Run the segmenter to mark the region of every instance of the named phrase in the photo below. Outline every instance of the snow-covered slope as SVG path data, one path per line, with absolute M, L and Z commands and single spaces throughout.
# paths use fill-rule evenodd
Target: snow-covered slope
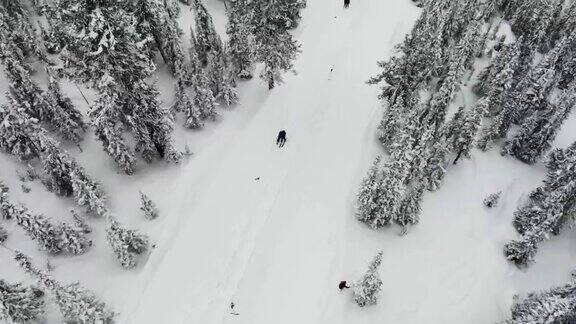
M 512 214 L 523 197 L 543 179 L 543 169 L 500 157 L 497 152 L 482 153 L 475 151 L 472 158 L 451 167 L 441 190 L 425 196 L 421 223 L 401 238 L 396 228 L 373 232 L 354 219 L 354 205 L 358 184 L 379 149 L 374 133 L 382 111 L 376 98 L 378 89 L 364 84 L 377 70 L 376 61 L 387 58 L 411 27 L 420 10 L 408 0 L 353 0 L 349 9 L 344 10 L 339 0 L 310 0 L 295 35 L 302 45 L 302 52 L 296 64 L 297 75 L 286 75 L 286 83 L 270 92 L 259 79 L 240 84 L 241 104 L 229 111 L 221 111 L 222 119 L 201 132 L 176 131 L 180 146 L 190 145 L 195 154 L 180 166 L 153 165 L 132 176 L 116 175 L 107 156 L 89 135 L 83 154 L 74 153 L 82 164 L 104 184 L 118 219 L 149 234 L 156 246 L 145 263 L 134 271 L 120 270 L 103 238 L 103 222 L 93 220 L 95 246 L 86 256 L 53 258 L 54 277 L 66 282 L 79 280 L 119 312 L 118 323 L 491 323 L 506 319 L 513 294 L 564 283 L 575 261 L 573 231 L 543 245 L 535 265 L 524 273 L 505 261 L 501 246 L 516 235 L 511 225 Z M 354 305 L 350 291 L 338 292 L 337 285 L 340 280 L 354 281 L 363 274 L 370 259 L 380 250 L 385 252 L 380 272 L 384 285 L 379 305 L 362 309 Z M 20 166 L 2 154 L 0 176 L 8 181 L 16 198 L 48 216 L 67 218 L 65 210 L 72 202 L 56 198 L 36 183 L 31 194 L 20 193 L 14 170 Z M 159 205 L 160 219 L 148 223 L 138 213 L 138 190 L 143 190 Z M 31 254 L 39 264 L 46 256 L 16 229 L 6 244 Z M 14 281 L 26 278 L 11 259 L 9 251 L 0 248 L 0 276 Z M 166 104 L 171 103 L 171 81 L 165 69 L 159 69 L 159 83 Z M 221 33 L 225 22 L 222 1 L 207 2 Z M 482 198 L 502 189 L 502 205 L 490 211 L 483 207 Z M 558 144 L 562 147 L 574 139 L 574 118 L 565 125 Z M 275 146 L 276 133 L 283 128 L 288 132 L 288 143 L 281 149 Z M 185 7 L 180 22 L 185 32 L 192 23 L 190 11 Z M 78 93 L 70 88 L 75 104 L 86 107 Z M 47 321 L 57 323 L 60 317 L 52 311 Z M 229 303 L 234 302 L 239 315 L 230 314 Z

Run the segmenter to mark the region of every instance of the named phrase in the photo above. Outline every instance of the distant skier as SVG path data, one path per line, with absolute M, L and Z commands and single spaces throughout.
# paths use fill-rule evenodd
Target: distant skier
M 340 290 L 342 290 L 346 288 L 350 288 L 351 287 L 347 286 L 347 281 L 341 281 L 338 286 Z
M 277 142 L 276 142 L 279 147 L 283 147 L 286 141 L 286 132 L 285 130 L 281 130 L 278 135 L 277 140 Z
M 344 7 L 347 8 L 348 8 L 350 4 L 350 0 L 344 0 Z

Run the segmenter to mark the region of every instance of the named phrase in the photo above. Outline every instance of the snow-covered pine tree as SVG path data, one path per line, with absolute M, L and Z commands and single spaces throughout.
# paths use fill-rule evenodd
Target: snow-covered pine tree
M 141 191 L 140 192 L 141 205 L 140 209 L 143 213 L 144 217 L 149 220 L 152 220 L 158 217 L 158 210 L 156 206 L 152 200 L 146 195 Z
M 442 137 L 438 137 L 432 141 L 432 145 L 427 148 L 424 155 L 426 158 L 426 165 L 423 171 L 423 180 L 428 191 L 433 191 L 438 190 L 446 173 L 447 155 L 449 151 L 445 141 Z
M 66 223 L 62 223 L 59 227 L 61 236 L 60 239 L 60 243 L 63 251 L 75 255 L 79 255 L 85 253 L 92 245 L 92 241 L 86 237 L 86 234 L 83 229 Z
M 506 323 L 513 324 L 544 323 L 572 323 L 576 321 L 576 285 L 573 281 L 563 286 L 556 287 L 544 292 L 531 293 L 521 300 L 519 295 L 514 296 L 514 303 L 511 308 L 511 318 L 506 321 Z
M 522 161 L 530 164 L 535 163 L 540 156 L 550 149 L 552 144 L 564 121 L 569 115 L 576 102 L 576 83 L 571 87 L 563 92 L 555 102 L 549 102 L 545 108 L 533 112 L 524 122 L 521 126 L 521 130 L 512 138 L 507 141 L 502 151 L 505 154 L 510 154 Z
M 481 111 L 479 107 L 475 107 L 475 108 L 466 113 L 463 118 L 463 122 L 460 128 L 458 128 L 455 134 L 452 138 L 452 143 L 451 143 L 453 152 L 457 154 L 457 155 L 453 163 L 456 164 L 460 157 L 463 156 L 469 158 L 472 147 L 481 124 Z
M 77 165 L 70 175 L 74 194 L 74 198 L 77 204 L 86 208 L 87 212 L 100 216 L 105 216 L 108 211 L 106 204 L 106 196 L 102 191 L 99 184 L 88 176 L 83 168 Z
M 372 305 L 376 304 L 383 284 L 378 273 L 378 269 L 382 263 L 383 252 L 379 252 L 370 263 L 368 270 L 364 276 L 357 282 L 353 285 L 354 299 L 357 304 L 361 307 Z
M 380 167 L 381 157 L 377 156 L 374 161 L 367 174 L 363 180 L 357 198 L 357 207 L 356 218 L 360 221 L 368 225 L 373 227 L 376 219 L 381 213 L 381 207 L 379 203 L 380 199 L 379 198 L 381 194 L 381 184 Z
M 43 131 L 39 126 L 37 120 L 32 118 L 12 104 L 10 108 L 4 105 L 0 105 L 0 149 L 9 154 L 16 156 L 21 160 L 26 161 L 40 156 L 40 148 L 38 143 L 32 135 L 37 134 Z
M 117 221 L 111 219 L 110 226 L 106 231 L 106 238 L 118 260 L 122 267 L 129 269 L 136 267 L 138 261 L 137 260 L 138 256 L 147 251 L 149 243 L 147 236 L 139 233 L 134 230 L 129 230 L 122 227 Z
M 9 87 L 10 96 L 14 103 L 23 109 L 25 113 L 32 117 L 43 121 L 47 121 L 46 104 L 42 95 L 42 91 L 38 85 L 31 78 L 29 70 L 23 67 L 21 62 L 13 57 L 7 57 L 3 60 L 5 73 L 10 82 Z
M 195 44 L 197 44 L 192 30 L 191 39 L 192 47 L 189 52 L 190 56 L 190 62 L 192 77 L 192 87 L 194 94 L 193 101 L 193 105 L 187 107 L 192 107 L 195 109 L 185 109 L 186 117 L 186 121 L 185 126 L 191 128 L 196 128 L 203 126 L 198 124 L 198 117 L 201 119 L 216 119 L 217 113 L 215 109 L 217 104 L 209 85 L 209 82 L 203 71 L 197 54 L 194 48 Z
M 0 7 L 0 44 L 9 44 L 13 51 L 17 52 L 19 60 L 22 61 L 37 53 L 37 45 L 35 41 L 35 36 L 34 29 L 30 21 L 30 16 L 23 3 L 19 0 L 12 1 L 3 1 Z M 0 48 L 0 52 L 3 52 L 2 48 Z
M 200 114 L 199 108 L 195 105 L 194 105 L 192 100 L 186 91 L 186 89 L 182 83 L 183 82 L 176 81 L 176 87 L 175 102 L 173 106 L 174 111 L 179 112 L 184 112 L 186 116 L 185 126 L 189 128 L 196 129 L 203 127 L 204 125 L 201 119 Z
M 41 215 L 33 215 L 23 206 L 18 206 L 14 205 L 9 207 L 12 211 L 16 212 L 12 216 L 14 217 L 20 227 L 25 231 L 27 235 L 37 243 L 41 249 L 53 254 L 57 254 L 62 251 L 61 236 L 61 229 L 57 226 L 53 225 L 48 219 Z
M 280 9 L 281 15 L 285 20 L 285 25 L 289 28 L 295 28 L 298 24 L 301 18 L 300 14 L 301 10 L 306 7 L 306 0 L 287 0 L 280 2 L 281 6 Z
M 44 287 L 53 294 L 66 323 L 90 324 L 93 323 L 112 324 L 115 314 L 109 310 L 105 303 L 98 299 L 95 294 L 81 287 L 78 282 L 66 285 L 62 284 L 34 266 L 29 257 L 20 252 L 15 251 L 15 259 L 24 270 L 38 281 L 40 285 Z
M 58 81 L 54 76 L 50 76 L 49 79 L 48 89 L 44 94 L 45 107 L 47 116 L 51 125 L 55 127 L 60 134 L 67 140 L 78 143 L 82 140 L 83 134 L 86 131 L 87 127 L 80 112 L 75 108 L 70 99 L 63 94 Z
M 209 62 L 209 56 L 212 52 L 217 53 L 223 52 L 223 44 L 215 29 L 211 16 L 206 8 L 202 3 L 201 0 L 194 0 L 196 34 L 196 44 L 195 49 L 202 67 L 206 67 Z
M 407 149 L 405 152 L 399 153 L 395 156 L 394 155 L 384 164 L 381 175 L 382 179 L 379 184 L 378 205 L 379 203 L 378 213 L 373 221 L 369 225 L 373 228 L 380 228 L 389 225 L 397 216 L 406 187 L 405 182 L 409 174 L 410 168 L 411 149 Z
M 235 0 L 230 2 L 228 13 L 228 21 L 226 30 L 228 37 L 226 47 L 231 66 L 230 69 L 234 75 L 243 79 L 252 79 L 252 56 L 251 41 L 252 35 L 248 26 L 248 18 L 246 0 Z
M 488 116 L 495 116 L 503 109 L 513 87 L 516 83 L 515 77 L 520 61 L 522 39 L 518 41 L 506 47 L 502 52 L 501 56 L 504 61 L 502 65 L 498 62 L 497 69 L 492 77 L 481 80 L 485 84 L 481 85 L 487 95 L 480 100 L 479 104 Z
M 71 173 L 77 168 L 76 164 L 68 154 L 61 150 L 56 142 L 43 134 L 40 134 L 42 151 L 41 156 L 41 160 L 44 172 L 49 176 L 48 182 L 49 180 L 51 183 L 51 188 L 53 188 L 57 195 L 66 196 L 71 196 L 74 191 L 72 186 Z
M 423 184 L 417 183 L 404 197 L 400 204 L 399 209 L 394 220 L 397 224 L 403 227 L 410 225 L 416 225 L 419 221 L 419 217 L 421 210 L 421 205 L 424 192 L 425 188 Z
M 33 289 L 32 287 L 25 287 L 19 283 L 11 284 L 0 278 L 0 320 L 9 323 L 26 323 L 41 320 L 45 312 L 45 304 L 43 298 L 43 293 L 37 289 Z
M 155 86 L 149 84 L 141 80 L 131 84 L 127 98 L 127 107 L 129 107 L 131 114 L 127 116 L 129 126 L 134 134 L 136 143 L 135 147 L 135 151 L 139 153 L 145 161 L 151 162 L 156 155 L 167 161 L 177 163 L 180 161 L 179 154 L 175 148 L 172 141 L 171 134 L 173 130 L 174 124 L 172 117 L 168 109 L 162 106 L 158 99 L 159 93 Z
M 255 61 L 263 63 L 264 67 L 260 75 L 263 80 L 267 82 L 269 90 L 277 84 L 282 82 L 282 73 L 293 69 L 293 62 L 300 51 L 300 47 L 288 31 L 288 27 L 284 23 L 284 17 L 281 10 L 283 1 L 277 0 L 255 0 L 251 2 L 250 7 L 252 17 L 250 30 L 253 32 L 253 52 Z
M 120 169 L 127 174 L 131 174 L 134 172 L 136 161 L 134 154 L 123 138 L 123 128 L 118 122 L 121 118 L 125 118 L 117 108 L 121 103 L 121 99 L 117 89 L 115 89 L 115 83 L 109 79 L 108 82 L 109 86 L 101 86 L 101 91 L 99 96 L 90 108 L 89 114 L 96 137 L 102 142 L 105 152 L 112 157 Z
M 237 83 L 236 82 L 236 76 L 231 67 L 228 63 L 227 66 L 224 77 L 221 91 L 220 98 L 227 106 L 231 106 L 239 101 L 239 97 L 238 92 L 236 88 Z

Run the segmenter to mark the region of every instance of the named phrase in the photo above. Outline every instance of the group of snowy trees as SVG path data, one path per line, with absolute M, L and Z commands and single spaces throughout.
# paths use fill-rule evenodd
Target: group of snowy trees
M 515 212 L 513 225 L 520 234 L 522 238 L 507 243 L 505 249 L 506 258 L 521 266 L 525 266 L 532 262 L 537 251 L 538 244 L 552 235 L 558 235 L 564 226 L 573 224 L 576 213 L 576 143 L 565 149 L 556 149 L 550 155 L 547 164 L 547 175 L 542 186 L 533 191 L 527 204 L 523 205 Z
M 445 121 L 448 107 L 460 88 L 463 77 L 470 72 L 475 58 L 481 53 L 488 35 L 484 30 L 495 12 L 494 4 L 488 1 L 472 1 L 430 0 L 423 3 L 423 12 L 412 31 L 398 49 L 403 53 L 387 62 L 379 62 L 383 71 L 368 82 L 373 84 L 384 83 L 380 98 L 386 101 L 386 109 L 378 131 L 378 137 L 389 157 L 382 167 L 378 159 L 370 170 L 361 188 L 358 201 L 358 219 L 368 224 L 373 228 L 378 228 L 394 222 L 404 227 L 418 223 L 421 201 L 426 190 L 433 191 L 439 189 L 445 174 L 450 156 L 455 155 L 454 164 L 461 157 L 469 157 L 483 114 L 480 108 L 467 109 L 462 106 L 450 121 Z
M 455 165 L 461 157 L 469 157 L 474 146 L 484 151 L 499 144 L 501 155 L 509 155 L 529 164 L 537 163 L 551 148 L 556 135 L 576 104 L 576 1 L 566 0 L 426 0 L 420 2 L 422 13 L 411 32 L 399 47 L 399 54 L 386 62 L 379 62 L 382 72 L 370 80 L 372 84 L 383 83 L 380 99 L 384 100 L 386 108 L 377 135 L 389 157 L 384 161 L 378 157 L 362 183 L 358 197 L 357 218 L 374 229 L 393 223 L 403 226 L 416 223 L 424 190 L 436 190 L 440 186 L 451 156 Z M 505 257 L 522 267 L 533 261 L 539 243 L 553 235 L 559 234 L 563 227 L 573 224 L 576 213 L 576 146 L 575 142 L 569 148 L 552 150 L 547 161 L 548 173 L 543 185 L 531 194 L 528 202 L 519 208 L 514 216 L 514 225 L 522 237 L 505 245 Z M 543 293 L 533 294 L 513 305 L 511 323 L 570 323 L 576 321 L 576 296 L 572 284 Z M 466 103 L 448 118 L 451 104 L 461 87 L 469 82 L 478 99 L 467 108 Z M 504 22 L 510 25 L 514 35 L 495 37 Z M 476 74 L 477 58 L 487 55 L 488 66 Z M 494 194 L 484 202 L 490 208 L 496 204 L 499 194 Z
M 547 291 L 529 294 L 528 296 L 522 299 L 519 296 L 515 296 L 514 303 L 511 310 L 511 318 L 505 323 L 514 324 L 541 323 L 572 323 L 576 322 L 576 282 L 573 277 L 571 282 L 563 286 L 553 288 Z
M 98 92 L 98 97 L 90 106 L 88 116 L 95 135 L 123 172 L 130 174 L 135 171 L 138 153 L 143 160 L 150 162 L 157 157 L 170 162 L 178 162 L 182 155 L 173 145 L 174 113 L 181 112 L 185 115 L 185 127 L 201 128 L 205 119 L 214 119 L 217 114 L 215 109 L 219 102 L 230 106 L 238 101 L 236 78 L 251 78 L 253 63 L 264 63 L 262 77 L 272 89 L 281 79 L 281 72 L 290 70 L 300 48 L 288 31 L 298 23 L 300 10 L 305 6 L 304 0 L 276 1 L 230 1 L 228 11 L 229 21 L 227 26 L 228 42 L 224 43 L 216 31 L 210 14 L 200 0 L 190 1 L 195 13 L 195 25 L 191 33 L 191 45 L 187 52 L 181 41 L 182 33 L 177 22 L 180 7 L 172 0 L 89 1 L 60 0 L 43 4 L 37 11 L 46 16 L 45 23 L 38 22 L 40 35 L 34 30 L 28 9 L 19 0 L 0 6 L 0 15 L 5 18 L 0 26 L 0 53 L 11 84 L 9 96 L 23 108 L 30 116 L 55 128 L 65 139 L 78 143 L 87 126 L 78 112 L 60 90 L 56 75 L 63 75 L 75 82 L 86 84 Z M 156 69 L 154 59 L 158 52 L 175 79 L 175 101 L 170 110 L 161 104 L 157 87 L 148 81 Z M 62 64 L 50 73 L 49 90 L 44 94 L 29 76 L 32 71 L 25 60 L 33 56 L 41 57 L 48 64 L 54 64 L 46 57 L 46 52 L 59 55 Z
M 177 21 L 181 7 L 173 0 L 113 0 L 109 1 L 71 0 L 42 1 L 2 0 L 0 4 L 0 61 L 9 83 L 6 104 L 0 106 L 0 150 L 27 163 L 32 170 L 43 169 L 40 179 L 47 189 L 60 196 L 70 197 L 90 215 L 106 218 L 106 240 L 123 268 L 133 268 L 149 247 L 149 238 L 135 230 L 127 229 L 109 212 L 106 197 L 100 186 L 65 149 L 71 144 L 79 147 L 87 131 L 91 130 L 121 171 L 127 174 L 135 173 L 140 158 L 147 162 L 159 159 L 177 163 L 183 155 L 175 147 L 172 132 L 179 113 L 184 115 L 184 125 L 189 128 L 201 128 L 206 120 L 217 118 L 218 104 L 232 105 L 239 100 L 236 84 L 238 79 L 250 79 L 256 63 L 264 65 L 261 75 L 270 89 L 282 81 L 282 73 L 291 70 L 300 48 L 289 32 L 298 24 L 305 0 L 227 0 L 227 42 L 223 41 L 216 31 L 211 15 L 200 0 L 180 1 L 191 6 L 195 14 L 189 45 L 182 42 L 183 33 Z M 73 211 L 71 222 L 56 222 L 46 216 L 36 214 L 9 199 L 7 187 L 0 182 L 0 213 L 5 221 L 13 220 L 41 249 L 51 254 L 83 254 L 93 245 L 89 235 L 91 230 L 83 216 Z M 113 316 L 96 298 L 76 285 L 63 285 L 33 267 L 25 255 L 18 254 L 17 258 L 23 268 L 37 278 L 42 287 L 53 293 L 67 323 L 109 323 Z M 36 290 L 0 281 L 0 320 L 21 322 L 37 320 L 42 316 L 44 304 Z M 175 80 L 175 99 L 172 107 L 165 107 L 160 100 L 158 88 L 151 80 L 156 69 L 157 57 L 161 58 Z M 69 82 L 89 86 L 98 96 L 90 103 L 77 85 L 78 90 L 89 106 L 86 120 L 61 87 L 63 77 Z M 151 220 L 158 217 L 158 209 L 147 195 L 140 193 L 144 218 Z M 0 226 L 0 245 L 10 248 L 9 231 Z M 48 87 L 40 87 L 44 78 Z
M 379 62 L 382 72 L 371 79 L 369 84 L 383 83 L 380 99 L 384 100 L 386 108 L 378 130 L 378 137 L 389 157 L 383 164 L 378 158 L 363 181 L 358 198 L 358 219 L 376 229 L 394 222 L 404 227 L 417 222 L 424 190 L 437 190 L 440 186 L 452 155 L 454 165 L 463 157 L 468 157 L 475 146 L 485 151 L 497 143 L 502 143 L 502 155 L 511 155 L 526 163 L 534 163 L 549 150 L 558 131 L 576 103 L 576 85 L 573 68 L 576 61 L 576 2 L 531 0 L 525 1 L 476 0 L 472 1 L 438 0 L 422 1 L 423 10 L 412 31 L 398 48 L 400 53 L 386 62 Z M 474 75 L 475 61 L 486 53 L 491 56 L 488 66 L 479 73 L 472 88 L 480 99 L 470 107 L 462 106 L 447 119 L 450 106 L 463 84 Z M 504 18 L 509 21 L 516 36 L 516 41 L 493 41 Z M 518 125 L 518 131 L 510 132 L 513 125 Z M 486 46 L 494 43 L 493 48 L 485 52 Z

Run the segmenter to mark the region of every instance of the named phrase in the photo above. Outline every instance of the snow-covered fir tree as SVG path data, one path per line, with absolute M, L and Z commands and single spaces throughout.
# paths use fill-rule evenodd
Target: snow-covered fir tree
M 404 197 L 400 204 L 400 206 L 396 216 L 394 220 L 397 224 L 403 227 L 410 225 L 416 225 L 419 221 L 419 217 L 421 210 L 421 205 L 424 192 L 425 188 L 422 184 L 418 183 L 415 187 L 410 190 Z
M 463 156 L 469 158 L 472 147 L 481 124 L 481 114 L 482 112 L 478 106 L 468 112 L 459 111 L 460 116 L 457 114 L 453 120 L 453 125 L 450 126 L 451 132 L 448 139 L 451 150 L 457 155 L 453 163 L 456 164 L 460 157 Z
M 109 154 L 114 160 L 120 169 L 127 174 L 131 174 L 134 172 L 136 161 L 133 151 L 126 143 L 123 137 L 123 128 L 118 122 L 123 116 L 116 108 L 118 104 L 121 104 L 121 98 L 115 87 L 113 80 L 109 79 L 103 82 L 107 82 L 108 86 L 101 85 L 101 90 L 100 94 L 91 107 L 89 113 L 96 137 L 102 142 L 105 152 Z
M 19 283 L 11 284 L 0 278 L 0 320 L 9 323 L 26 323 L 41 320 L 45 312 L 45 303 L 43 299 L 43 294 L 40 290 L 30 287 L 26 287 Z
M 383 284 L 378 273 L 378 269 L 382 263 L 383 252 L 379 252 L 374 258 L 371 262 L 366 273 L 359 281 L 355 283 L 353 287 L 354 297 L 355 302 L 361 307 L 372 305 L 376 304 Z
M 23 2 L 19 0 L 15 0 L 13 1 L 3 1 L 0 6 L 0 44 L 7 45 L 14 51 L 20 61 L 21 61 L 37 53 L 37 45 L 35 41 L 36 38 L 34 32 L 30 19 L 30 15 Z M 4 49 L 0 45 L 0 55 Z
M 357 209 L 356 216 L 358 220 L 372 226 L 381 213 L 380 199 L 379 198 L 381 194 L 381 181 L 380 169 L 381 157 L 377 156 L 374 161 L 367 174 L 363 180 L 357 198 Z
M 182 82 L 177 81 L 176 88 L 175 98 L 175 102 L 173 106 L 173 110 L 177 112 L 184 112 L 186 116 L 185 126 L 189 128 L 196 129 L 203 127 L 204 125 L 200 116 L 200 111 L 198 107 L 194 104 L 192 99 L 187 92 L 185 87 Z
M 201 0 L 194 0 L 193 6 L 195 10 L 196 43 L 195 49 L 202 67 L 206 67 L 209 62 L 209 55 L 212 53 L 219 53 L 223 52 L 223 45 L 221 40 L 215 29 L 211 16 L 206 8 L 202 3 Z
M 576 103 L 576 82 L 568 89 L 563 91 L 555 102 L 549 102 L 540 110 L 534 111 L 532 115 L 527 118 L 521 126 L 521 130 L 514 137 L 507 141 L 503 149 L 503 153 L 512 155 L 524 162 L 532 164 L 544 153 L 551 148 L 552 143 L 560 129 L 561 125 L 568 116 Z
M 4 105 L 0 105 L 0 149 L 7 153 L 15 156 L 24 161 L 39 157 L 40 155 L 40 146 L 36 139 L 33 135 L 42 132 L 37 120 L 31 117 L 15 106 L 9 107 Z
M 138 260 L 138 256 L 147 251 L 149 246 L 148 237 L 133 230 L 125 229 L 117 221 L 112 220 L 106 232 L 106 238 L 121 266 L 127 269 L 136 267 Z
M 74 106 L 69 98 L 62 93 L 58 80 L 54 76 L 49 77 L 48 89 L 44 94 L 45 108 L 51 125 L 57 129 L 64 139 L 77 143 L 78 143 L 82 140 L 83 134 L 86 130 L 87 126 L 83 119 L 82 115 Z
M 34 266 L 29 257 L 20 252 L 15 251 L 15 259 L 18 263 L 25 271 L 36 279 L 40 285 L 48 290 L 54 297 L 61 313 L 67 323 L 89 324 L 93 323 L 112 324 L 115 314 L 108 309 L 107 305 L 103 302 L 93 293 L 80 286 L 78 282 L 65 285 L 62 284 Z
M 86 233 L 83 229 L 71 224 L 63 223 L 60 226 L 60 243 L 62 247 L 63 251 L 73 255 L 79 255 L 85 253 L 92 245 L 92 241 L 86 237 Z
M 571 323 L 576 321 L 576 285 L 573 278 L 571 282 L 563 286 L 553 288 L 547 291 L 531 293 L 522 299 L 519 295 L 514 296 L 514 303 L 511 308 L 511 317 L 505 322 L 511 324 L 546 323 Z
M 209 81 L 202 69 L 201 64 L 194 46 L 198 46 L 193 32 L 191 30 L 191 42 L 192 46 L 189 52 L 190 56 L 190 63 L 192 75 L 192 87 L 194 94 L 192 106 L 194 109 L 185 109 L 186 117 L 185 126 L 191 128 L 198 128 L 202 124 L 199 125 L 197 118 L 204 119 L 215 119 L 217 115 L 216 108 L 217 104 L 209 85 Z
M 285 25 L 285 17 L 282 8 L 283 1 L 275 0 L 256 0 L 251 2 L 250 6 L 251 14 L 251 24 L 250 28 L 253 33 L 253 52 L 255 61 L 260 62 L 264 64 L 264 68 L 261 73 L 261 78 L 268 84 L 268 88 L 271 89 L 277 84 L 282 82 L 282 73 L 293 69 L 293 62 L 300 51 L 300 47 L 288 31 L 289 27 Z
M 439 188 L 446 173 L 447 160 L 448 149 L 445 142 L 441 137 L 434 140 L 432 145 L 426 150 L 425 155 L 427 162 L 423 172 L 423 180 L 426 186 L 427 190 L 434 191 Z
M 106 204 L 106 197 L 98 183 L 89 177 L 81 167 L 76 167 L 71 174 L 71 179 L 74 196 L 74 198 L 77 204 L 86 208 L 87 212 L 100 216 L 105 216 L 108 211 L 108 208 Z
M 3 60 L 5 73 L 10 82 L 9 87 L 9 94 L 14 104 L 18 105 L 26 113 L 30 116 L 42 121 L 46 121 L 48 117 L 46 110 L 46 105 L 40 88 L 31 78 L 29 70 L 23 67 L 21 63 L 16 59 L 12 57 L 8 57 Z
M 69 155 L 60 149 L 55 141 L 42 134 L 43 138 L 41 142 L 42 149 L 41 160 L 44 171 L 49 177 L 49 181 L 51 182 L 51 186 L 58 195 L 65 196 L 69 196 L 73 194 L 73 190 L 71 178 L 71 173 L 77 168 L 76 164 Z
M 252 36 L 248 26 L 249 22 L 246 0 L 235 0 L 229 2 L 228 21 L 226 31 L 228 38 L 226 46 L 231 67 L 230 68 L 231 72 L 236 76 L 243 79 L 252 79 L 252 67 L 253 63 L 252 58 L 251 40 Z
M 11 209 L 17 212 L 13 216 L 19 226 L 25 231 L 27 235 L 37 243 L 41 249 L 53 254 L 59 253 L 62 251 L 61 236 L 61 229 L 57 226 L 51 223 L 48 219 L 41 215 L 33 215 L 23 206 L 15 206 Z
M 281 6 L 280 10 L 281 12 L 281 16 L 285 19 L 285 23 L 288 28 L 295 28 L 298 24 L 298 23 L 301 18 L 300 12 L 306 7 L 306 0 L 287 0 L 281 2 Z
M 143 213 L 144 217 L 149 220 L 152 220 L 158 217 L 158 209 L 157 209 L 155 204 L 154 203 L 147 195 L 140 191 L 141 206 L 140 209 Z

